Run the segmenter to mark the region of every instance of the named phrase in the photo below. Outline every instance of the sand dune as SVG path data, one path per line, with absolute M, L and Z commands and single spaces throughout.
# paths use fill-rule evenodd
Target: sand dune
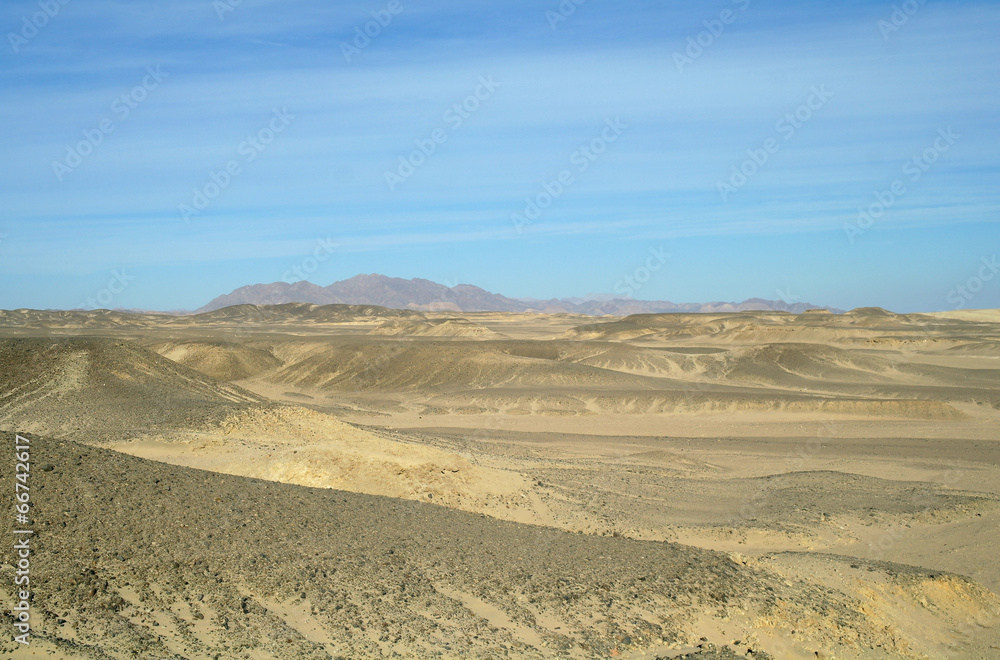
M 370 334 L 382 336 L 444 337 L 485 338 L 500 338 L 501 334 L 483 326 L 471 322 L 465 319 L 445 318 L 416 321 L 394 322 L 385 323 L 373 329 Z
M 917 364 L 888 353 L 861 352 L 827 345 L 783 343 L 725 349 L 704 346 L 657 348 L 610 342 L 466 340 L 460 335 L 446 342 L 420 341 L 377 341 L 356 337 L 260 342 L 243 346 L 212 341 L 152 344 L 152 348 L 190 367 L 255 389 L 255 383 L 320 392 L 344 391 L 408 393 L 446 390 L 461 392 L 449 409 L 468 406 L 469 399 L 495 402 L 475 404 L 485 411 L 512 407 L 498 402 L 495 390 L 503 388 L 500 400 L 520 399 L 521 406 L 537 407 L 540 400 L 566 399 L 566 393 L 555 391 L 569 387 L 579 404 L 572 408 L 576 412 L 709 410 L 815 410 L 886 414 L 949 415 L 947 401 L 981 401 L 1000 406 L 1000 394 L 994 386 L 1000 379 L 1000 371 Z M 900 399 L 930 400 L 947 391 L 946 402 L 905 402 Z M 440 394 L 426 400 L 428 406 L 441 407 Z M 814 392 L 805 403 L 801 391 Z M 545 393 L 530 389 L 547 386 Z
M 454 452 L 400 440 L 343 423 L 329 415 L 302 408 L 267 405 L 240 410 L 215 423 L 180 432 L 150 433 L 141 440 L 110 444 L 111 448 L 137 456 L 223 473 L 320 488 L 332 488 L 420 501 L 429 501 L 469 511 L 488 512 L 504 509 L 513 495 L 528 491 L 527 479 L 515 472 L 481 466 Z
M 397 342 L 346 339 L 326 342 L 286 342 L 271 351 L 285 362 L 285 366 L 264 378 L 270 382 L 324 390 L 428 391 L 436 388 L 471 389 L 508 384 L 542 386 L 563 383 L 609 385 L 631 383 L 641 386 L 646 382 L 640 377 L 582 365 L 536 357 L 538 350 L 549 350 L 549 346 L 535 347 L 525 342 L 481 341 L 465 342 L 445 341 Z
M 954 319 L 964 321 L 980 322 L 993 324 L 1000 323 L 1000 310 L 953 310 L 955 311 L 938 312 L 927 314 L 927 316 L 944 319 Z
M 244 323 L 256 325 L 294 325 L 298 326 L 329 325 L 358 322 L 378 323 L 392 318 L 424 318 L 422 313 L 412 310 L 397 310 L 371 305 L 317 305 L 301 303 L 289 303 L 275 306 L 242 304 L 190 316 L 165 314 L 123 312 L 103 309 L 87 311 L 36 310 L 30 309 L 0 310 L 0 327 L 13 328 L 58 329 L 115 329 L 181 327 L 223 327 Z
M 211 325 L 223 322 L 247 322 L 255 324 L 301 325 L 324 324 L 333 324 L 363 320 L 382 321 L 388 318 L 420 318 L 421 313 L 410 310 L 397 310 L 371 305 L 344 305 L 340 304 L 322 305 L 299 303 L 289 303 L 280 305 L 238 305 L 195 315 L 191 317 L 180 317 L 184 322 L 200 325 Z
M 966 416 L 951 404 L 935 401 L 818 397 L 813 395 L 793 394 L 777 391 L 768 392 L 713 388 L 684 388 L 682 382 L 672 391 L 611 391 L 604 389 L 585 391 L 580 388 L 550 389 L 546 392 L 523 389 L 487 389 L 465 394 L 444 394 L 426 398 L 411 405 L 425 415 L 470 414 L 509 414 L 592 415 L 613 414 L 656 415 L 768 412 L 774 413 L 842 415 L 861 417 L 924 419 L 961 419 Z
M 180 341 L 151 344 L 148 348 L 173 361 L 179 363 L 222 381 L 231 381 L 249 378 L 274 369 L 282 365 L 281 361 L 267 351 L 229 342 Z
M 631 316 L 611 322 L 584 324 L 567 331 L 565 336 L 570 339 L 657 342 L 688 342 L 707 337 L 732 344 L 751 344 L 785 342 L 812 343 L 844 343 L 850 345 L 888 341 L 912 343 L 932 343 L 940 340 L 951 342 L 975 336 L 995 337 L 995 326 L 986 323 L 978 324 L 942 316 L 893 314 L 877 308 L 863 308 L 840 315 L 807 313 L 798 316 L 782 312 L 744 312 L 728 314 L 656 314 Z

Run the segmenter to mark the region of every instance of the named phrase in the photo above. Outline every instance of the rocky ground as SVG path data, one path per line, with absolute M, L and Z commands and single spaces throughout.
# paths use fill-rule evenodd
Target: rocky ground
M 32 436 L 32 581 L 35 639 L 62 657 L 99 658 L 432 658 L 608 658 L 642 652 L 667 657 L 792 657 L 847 652 L 837 657 L 926 657 L 927 645 L 846 592 L 714 552 L 673 544 L 598 537 L 510 523 L 429 504 L 254 480 L 165 465 L 67 441 Z M 900 594 L 917 594 L 927 602 L 926 616 L 946 632 L 950 645 L 963 641 L 961 628 L 1000 615 L 996 598 L 970 580 L 932 571 L 845 559 L 842 569 L 890 582 Z M 0 573 L 7 599 L 14 572 L 7 558 Z M 0 506 L 12 509 L 12 488 L 4 488 Z M 10 485 L 13 473 L 5 464 L 0 481 Z M 17 647 L 7 638 L 2 652 L 11 654 Z

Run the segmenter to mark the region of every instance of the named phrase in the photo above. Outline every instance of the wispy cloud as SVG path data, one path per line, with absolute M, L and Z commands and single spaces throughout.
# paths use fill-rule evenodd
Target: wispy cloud
M 350 63 L 339 49 L 380 5 L 246 0 L 221 20 L 209 1 L 69 3 L 17 53 L 5 52 L 0 77 L 7 98 L 0 108 L 7 157 L 0 165 L 11 244 L 39 271 L 58 272 L 74 245 L 89 244 L 71 260 L 80 268 L 101 268 L 123 249 L 151 260 L 229 258 L 249 259 L 285 253 L 284 242 L 271 242 L 270 223 L 282 223 L 290 241 L 308 241 L 329 226 L 347 236 L 347 250 L 393 245 L 463 245 L 511 240 L 510 214 L 610 118 L 622 116 L 631 128 L 529 231 L 528 241 L 552 240 L 553 250 L 572 249 L 573 241 L 623 232 L 633 238 L 834 231 L 944 125 L 967 135 L 885 219 L 886 229 L 997 221 L 998 88 L 995 84 L 1000 8 L 979 2 L 928 4 L 902 29 L 885 40 L 876 24 L 889 9 L 881 3 L 754 4 L 691 66 L 679 73 L 671 57 L 719 8 L 648 2 L 611 6 L 588 2 L 553 31 L 541 4 L 524 0 L 470 5 L 441 0 L 409 5 Z M 275 108 L 286 108 L 298 118 L 194 222 L 182 227 L 177 210 L 212 173 L 239 156 L 241 143 L 258 131 Z M 493 75 L 502 86 L 394 195 L 384 184 L 384 171 L 441 123 L 447 110 L 465 98 L 481 75 Z M 802 104 L 816 84 L 835 94 L 729 201 L 720 200 L 715 184 L 776 132 L 776 124 Z M 170 75 L 62 181 L 52 167 L 105 118 L 115 119 L 114 102 L 139 84 L 150 65 Z M 36 4 L 18 1 L 0 6 L 0 25 L 15 31 Z M 147 236 L 168 237 L 165 251 L 143 250 Z

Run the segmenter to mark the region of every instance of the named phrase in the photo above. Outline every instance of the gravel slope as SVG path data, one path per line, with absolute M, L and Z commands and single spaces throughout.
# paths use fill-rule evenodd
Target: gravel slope
M 686 648 L 697 658 L 730 657 L 708 647 L 730 644 L 744 657 L 793 657 L 842 651 L 842 657 L 923 658 L 917 642 L 873 614 L 846 593 L 736 561 L 723 554 L 672 544 L 597 537 L 511 523 L 416 502 L 260 481 L 165 465 L 71 442 L 33 436 L 32 441 L 33 552 L 32 573 L 38 642 L 52 646 L 60 657 L 105 658 L 475 658 L 620 658 L 641 650 L 674 657 Z M 905 594 L 909 584 L 942 583 L 960 591 L 960 603 L 930 601 L 928 614 L 943 631 L 958 612 L 984 617 L 997 612 L 994 598 L 967 579 L 903 567 L 871 564 L 866 571 L 892 581 Z M 2 564 L 0 587 L 9 603 L 13 566 Z M 0 484 L 13 483 L 9 462 L 0 463 Z M 10 511 L 13 489 L 4 487 L 0 504 Z M 11 654 L 14 645 L 5 637 L 0 653 Z M 4 447 L 13 444 L 11 434 L 3 434 Z

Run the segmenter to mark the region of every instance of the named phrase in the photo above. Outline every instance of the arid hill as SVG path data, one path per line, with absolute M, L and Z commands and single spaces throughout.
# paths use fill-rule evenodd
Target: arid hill
M 127 341 L 105 338 L 72 338 L 56 339 L 20 338 L 0 340 L 0 423 L 3 427 L 29 431 L 35 430 L 70 437 L 105 439 L 141 434 L 160 428 L 184 429 L 194 427 L 264 400 L 259 396 L 233 385 L 221 382 Z
M 693 658 L 742 657 L 819 657 L 846 652 L 857 658 L 937 657 L 977 625 L 1000 616 L 998 598 L 967 579 L 941 572 L 822 555 L 776 556 L 764 563 L 679 545 L 596 537 L 498 521 L 436 506 L 330 490 L 315 490 L 164 465 L 70 442 L 31 435 L 36 505 L 32 512 L 34 648 L 66 658 L 360 658 L 471 658 L 624 657 L 639 651 Z M 892 622 L 900 608 L 924 608 L 925 621 L 938 632 L 932 640 Z M 788 565 L 808 561 L 812 580 L 788 577 Z M 3 585 L 11 585 L 12 567 L 3 565 Z M 17 653 L 17 645 L 5 637 L 2 652 Z M 12 508 L 11 490 L 5 488 L 0 504 Z M 12 602 L 8 586 L 0 586 L 6 602 Z M 728 647 L 725 656 L 709 647 Z

